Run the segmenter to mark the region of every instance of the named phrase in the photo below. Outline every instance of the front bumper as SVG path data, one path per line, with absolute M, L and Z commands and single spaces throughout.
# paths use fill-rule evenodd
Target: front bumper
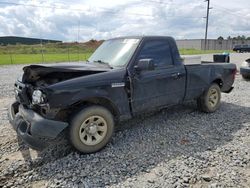
M 68 125 L 68 123 L 66 122 L 57 121 L 46 119 L 41 116 L 32 110 L 26 108 L 17 102 L 14 102 L 14 103 L 10 105 L 8 112 L 9 120 L 12 126 L 16 131 L 18 135 L 22 138 L 22 140 L 32 148 L 37 150 L 41 150 L 45 148 L 49 143 L 49 141 L 55 139 Z

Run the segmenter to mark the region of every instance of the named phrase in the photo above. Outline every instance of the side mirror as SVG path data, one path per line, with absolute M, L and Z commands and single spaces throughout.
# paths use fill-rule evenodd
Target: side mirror
M 153 60 L 151 59 L 140 59 L 137 64 L 137 65 L 134 66 L 134 68 L 136 71 L 137 72 L 143 71 L 146 70 L 153 70 L 155 69 L 155 65 Z

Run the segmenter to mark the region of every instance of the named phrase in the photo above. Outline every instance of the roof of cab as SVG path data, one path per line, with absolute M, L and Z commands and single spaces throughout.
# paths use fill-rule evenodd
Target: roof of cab
M 117 37 L 109 39 L 109 40 L 122 39 L 141 39 L 139 40 L 144 39 L 164 39 L 162 38 L 167 39 L 172 39 L 173 41 L 173 37 L 167 36 L 160 36 L 154 35 L 156 36 L 151 35 L 153 36 L 149 35 L 150 36 L 145 35 L 145 36 L 143 35 L 141 36 L 125 36 Z

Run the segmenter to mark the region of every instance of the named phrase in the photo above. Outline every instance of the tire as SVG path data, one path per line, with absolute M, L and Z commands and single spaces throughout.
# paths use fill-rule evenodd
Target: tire
M 214 112 L 220 107 L 221 93 L 220 87 L 215 83 L 213 83 L 197 100 L 197 105 L 199 110 L 203 112 L 210 113 Z
M 101 106 L 93 105 L 95 106 L 90 106 L 85 108 L 79 112 L 72 118 L 69 129 L 69 140 L 76 150 L 82 153 L 92 153 L 96 152 L 100 150 L 106 146 L 110 140 L 114 131 L 114 118 L 111 112 L 107 109 Z

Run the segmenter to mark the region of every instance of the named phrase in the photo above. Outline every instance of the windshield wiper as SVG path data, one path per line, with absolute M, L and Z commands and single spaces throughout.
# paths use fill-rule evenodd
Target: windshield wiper
M 98 62 L 96 63 L 104 64 L 109 66 L 109 68 L 113 69 L 112 65 L 111 67 L 110 64 L 101 60 L 95 60 L 92 62 Z
M 103 64 L 108 64 L 108 63 L 101 60 L 96 60 L 92 61 L 95 62 Z

